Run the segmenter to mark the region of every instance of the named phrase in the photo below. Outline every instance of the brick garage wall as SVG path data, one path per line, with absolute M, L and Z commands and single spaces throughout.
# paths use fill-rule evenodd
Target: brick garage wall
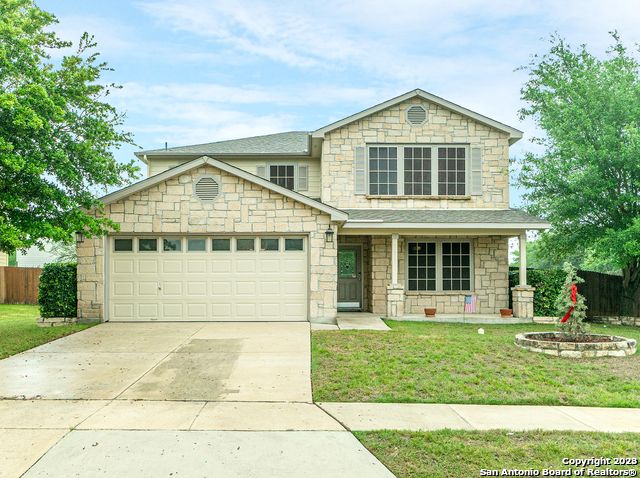
M 439 236 L 437 239 L 471 239 L 474 252 L 474 273 L 475 289 L 473 293 L 477 295 L 477 313 L 499 313 L 499 309 L 508 307 L 508 238 L 501 236 L 473 237 L 467 236 Z M 386 314 L 386 286 L 391 283 L 391 236 L 372 236 L 371 270 L 372 286 L 372 313 Z M 436 308 L 438 313 L 463 313 L 464 298 L 469 292 L 415 292 L 405 291 L 404 313 L 424 315 L 424 308 Z M 398 241 L 398 281 L 406 287 L 405 267 L 406 242 L 416 239 L 423 240 L 436 239 L 432 237 L 400 237 Z
M 155 234 L 170 233 L 287 233 L 308 235 L 310 250 L 310 321 L 335 322 L 337 298 L 335 278 L 337 273 L 337 243 L 325 245 L 324 234 L 330 223 L 330 215 L 208 165 L 203 166 L 105 206 L 105 215 L 120 225 L 122 234 L 151 233 Z M 103 239 L 88 239 L 78 245 L 79 266 L 78 271 L 78 317 L 104 317 L 104 254 Z M 193 197 L 193 181 L 203 174 L 212 175 L 221 182 L 221 196 L 214 204 L 203 204 Z
M 372 279 L 371 270 L 371 236 L 362 236 L 340 235 L 338 237 L 338 244 L 358 244 L 362 245 L 362 268 L 363 294 L 363 311 L 368 312 L 372 311 L 371 300 L 371 283 Z
M 503 208 L 509 208 L 508 185 L 508 135 L 419 98 L 414 98 L 326 134 L 324 139 L 322 163 L 323 182 L 322 187 L 322 201 L 339 208 Z M 385 198 L 354 195 L 354 153 L 356 147 L 363 147 L 368 143 L 406 143 L 443 144 L 447 143 L 466 144 L 483 149 L 483 195 L 463 199 L 417 198 Z M 405 120 L 405 111 L 411 104 L 420 104 L 428 110 L 428 121 L 421 127 L 410 126 Z

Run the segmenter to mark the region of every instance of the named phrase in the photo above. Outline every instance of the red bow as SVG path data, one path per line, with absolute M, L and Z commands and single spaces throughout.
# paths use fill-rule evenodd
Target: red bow
M 576 298 L 577 290 L 577 286 L 574 284 L 572 284 L 571 289 L 571 298 L 574 305 L 570 307 L 568 312 L 567 313 L 563 318 L 560 323 L 563 323 L 567 321 L 572 311 L 575 307 L 577 296 Z

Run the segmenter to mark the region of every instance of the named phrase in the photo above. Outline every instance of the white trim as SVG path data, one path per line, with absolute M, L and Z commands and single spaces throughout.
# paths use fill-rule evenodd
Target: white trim
M 348 220 L 341 229 L 350 229 L 363 227 L 358 224 L 366 225 L 367 228 L 380 229 L 421 229 L 425 228 L 434 229 L 486 229 L 533 230 L 541 230 L 550 228 L 550 223 L 402 223 L 382 222 L 373 223 L 372 220 Z
M 233 175 L 268 189 L 330 215 L 332 221 L 344 221 L 348 219 L 348 214 L 331 206 L 315 201 L 304 195 L 287 189 L 243 170 L 223 162 L 207 156 L 202 157 L 189 161 L 169 170 L 163 172 L 117 191 L 99 198 L 100 202 L 105 205 L 127 197 L 141 190 L 146 189 L 205 164 L 207 164 Z
M 311 133 L 312 138 L 324 138 L 325 134 L 350 123 L 354 122 L 405 101 L 415 97 L 419 97 L 454 112 L 470 118 L 478 122 L 494 128 L 510 135 L 509 145 L 513 144 L 523 137 L 523 132 L 455 104 L 444 99 L 431 94 L 419 89 L 417 89 L 402 95 L 333 123 L 317 130 Z

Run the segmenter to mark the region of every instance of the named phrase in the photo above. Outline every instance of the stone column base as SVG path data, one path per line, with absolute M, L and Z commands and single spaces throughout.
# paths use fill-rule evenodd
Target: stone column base
M 386 318 L 400 318 L 404 316 L 404 286 L 400 284 L 391 284 L 387 286 L 386 309 Z
M 46 318 L 40 317 L 37 320 L 37 325 L 40 327 L 51 327 L 71 325 L 75 325 L 77 322 L 77 317 L 50 317 Z
M 534 315 L 533 299 L 535 288 L 530 286 L 518 286 L 511 288 L 512 292 L 513 306 L 513 317 L 524 318 L 529 318 L 533 319 Z

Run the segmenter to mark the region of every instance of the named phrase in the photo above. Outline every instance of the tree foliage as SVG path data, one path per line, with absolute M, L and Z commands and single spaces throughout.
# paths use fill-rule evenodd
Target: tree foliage
M 95 195 L 109 187 L 122 186 L 137 175 L 134 163 L 120 164 L 115 161 L 112 150 L 123 144 L 133 144 L 131 135 L 120 130 L 124 116 L 103 100 L 116 85 L 105 85 L 99 82 L 101 73 L 111 70 L 98 61 L 98 54 L 89 52 L 96 45 L 86 32 L 81 38 L 76 52 L 64 57 L 57 66 L 50 62 L 49 51 L 70 49 L 73 45 L 56 37 L 55 33 L 45 31 L 57 22 L 54 16 L 41 10 L 30 0 L 0 0 L 0 251 L 10 252 L 36 245 L 42 247 L 45 240 L 69 241 L 74 230 L 85 230 L 90 234 L 101 234 L 114 225 L 109 220 L 85 213 L 93 208 L 101 209 Z
M 523 67 L 530 76 L 520 92 L 528 106 L 520 110 L 521 119 L 531 117 L 546 135 L 532 140 L 546 149 L 543 155 L 526 154 L 521 160 L 522 169 L 517 182 L 529 191 L 524 195 L 528 211 L 552 222 L 551 232 L 541 236 L 546 255 L 557 260 L 592 248 L 594 257 L 611 262 L 622 270 L 625 293 L 622 302 L 622 315 L 631 315 L 634 295 L 640 287 L 640 100 L 639 62 L 623 45 L 614 31 L 612 45 L 605 60 L 600 60 L 589 53 L 584 45 L 575 51 L 558 36 L 551 36 L 551 50 L 542 57 L 534 56 L 528 66 Z
M 563 271 L 567 274 L 559 294 L 555 302 L 556 310 L 556 314 L 558 318 L 557 327 L 564 331 L 572 338 L 585 333 L 589 331 L 589 325 L 583 322 L 586 317 L 586 308 L 585 299 L 582 294 L 576 293 L 576 303 L 574 304 L 571 297 L 572 293 L 571 289 L 574 284 L 576 285 L 585 281 L 577 275 L 576 271 L 570 263 L 564 263 Z M 571 310 L 569 317 L 565 323 L 560 323 L 565 314 Z

